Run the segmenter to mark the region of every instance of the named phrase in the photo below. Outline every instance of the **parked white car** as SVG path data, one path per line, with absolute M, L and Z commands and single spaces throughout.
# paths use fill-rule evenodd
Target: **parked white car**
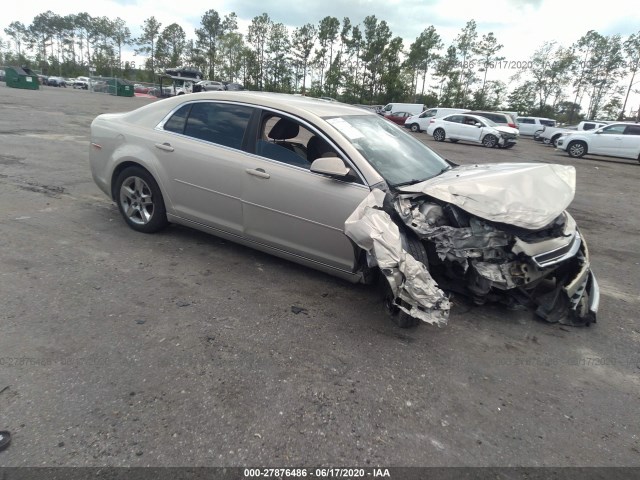
M 597 129 L 612 123 L 608 121 L 583 121 L 578 124 L 564 127 L 545 127 L 539 136 L 539 140 L 546 144 L 557 147 L 557 140 L 564 134 L 573 133 L 579 131 L 587 131 Z
M 518 117 L 517 120 L 519 126 L 520 134 L 523 135 L 533 136 L 536 131 L 542 130 L 546 127 L 556 127 L 557 122 L 553 119 L 546 118 L 540 117 Z
M 640 124 L 627 122 L 617 122 L 594 130 L 572 133 L 561 136 L 557 141 L 557 148 L 566 151 L 571 157 L 580 158 L 587 154 L 601 155 L 634 159 L 640 161 Z
M 409 128 L 413 132 L 420 132 L 426 130 L 430 124 L 437 118 L 441 118 L 450 114 L 461 113 L 468 111 L 468 109 L 450 108 L 430 108 L 417 115 L 409 117 L 405 122 L 405 127 Z
M 510 148 L 514 146 L 518 137 L 518 130 L 514 128 L 505 126 L 499 126 L 494 122 L 486 118 L 475 115 L 463 114 L 453 114 L 436 120 L 427 127 L 427 134 L 433 135 L 434 140 L 441 142 L 447 139 L 454 143 L 460 140 L 482 144 L 486 147 L 493 147 L 498 146 L 502 148 Z
M 76 89 L 88 89 L 89 87 L 90 81 L 89 77 L 80 76 L 75 79 L 75 80 L 73 84 L 73 88 Z

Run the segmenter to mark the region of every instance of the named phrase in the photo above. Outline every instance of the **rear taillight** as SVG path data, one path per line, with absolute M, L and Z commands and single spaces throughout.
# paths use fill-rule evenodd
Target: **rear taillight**
M 508 126 L 513 128 L 517 128 L 515 124 L 513 123 L 508 123 Z

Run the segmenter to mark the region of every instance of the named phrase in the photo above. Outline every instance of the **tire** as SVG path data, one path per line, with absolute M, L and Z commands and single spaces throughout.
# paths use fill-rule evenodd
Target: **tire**
M 584 156 L 587 152 L 587 146 L 585 142 L 581 141 L 571 141 L 567 147 L 567 151 L 570 156 L 574 158 L 580 158 Z
M 382 293 L 384 307 L 393 323 L 397 325 L 400 328 L 406 329 L 415 327 L 419 325 L 420 320 L 410 316 L 399 308 L 395 302 L 395 298 L 388 282 L 383 274 L 381 272 L 379 282 L 379 287 Z
M 442 128 L 438 128 L 434 131 L 433 136 L 434 140 L 439 142 L 443 142 L 446 138 L 446 136 L 445 132 Z
M 560 137 L 560 135 L 556 135 L 558 136 L 554 136 L 551 140 L 552 145 L 553 143 L 554 148 L 557 148 L 557 142 Z
M 451 143 L 457 143 L 458 141 L 458 139 L 449 139 Z
M 545 138 L 542 140 L 543 144 L 547 145 L 551 144 L 551 140 L 546 138 Z
M 115 183 L 115 199 L 121 214 L 128 225 L 134 230 L 144 233 L 154 233 L 164 228 L 168 224 L 165 206 L 161 192 L 155 180 L 146 170 L 140 167 L 128 167 L 119 174 Z
M 496 146 L 498 144 L 498 140 L 496 136 L 492 134 L 488 134 L 483 138 L 482 143 L 483 145 L 488 148 L 492 148 Z
M 411 131 L 417 133 L 421 131 L 419 125 L 416 123 L 412 123 L 409 128 L 410 128 Z

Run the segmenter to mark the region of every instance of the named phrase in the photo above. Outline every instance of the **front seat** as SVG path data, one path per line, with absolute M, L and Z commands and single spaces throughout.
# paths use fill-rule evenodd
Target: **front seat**
M 312 136 L 309 140 L 307 144 L 307 158 L 310 163 L 316 159 L 325 156 L 335 156 L 335 152 L 327 142 L 321 138 L 316 136 Z
M 285 118 L 281 118 L 271 129 L 268 135 L 269 138 L 273 139 L 276 143 L 293 151 L 293 147 L 287 140 L 294 138 L 299 135 L 299 125 Z

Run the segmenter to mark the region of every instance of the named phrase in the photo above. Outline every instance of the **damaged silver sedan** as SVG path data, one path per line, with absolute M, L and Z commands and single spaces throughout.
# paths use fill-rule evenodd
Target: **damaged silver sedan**
M 409 327 L 422 321 L 443 326 L 448 318 L 451 293 L 464 294 L 477 304 L 496 302 L 532 308 L 543 320 L 583 326 L 595 322 L 599 299 L 598 285 L 591 271 L 587 246 L 572 217 L 566 211 L 575 193 L 574 167 L 540 164 L 451 165 L 418 140 L 373 113 L 338 103 L 285 95 L 250 92 L 217 92 L 193 94 L 159 101 L 129 113 L 100 115 L 91 125 L 90 165 L 97 185 L 116 202 L 125 222 L 136 231 L 152 233 L 172 222 L 193 227 L 356 282 L 379 283 L 386 308 L 399 326 Z

